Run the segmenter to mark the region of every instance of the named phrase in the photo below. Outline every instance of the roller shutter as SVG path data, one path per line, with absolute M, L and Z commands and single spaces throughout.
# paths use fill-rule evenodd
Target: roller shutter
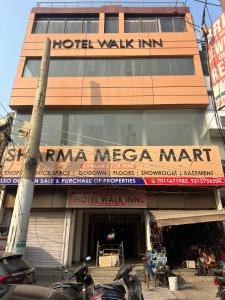
M 32 212 L 30 216 L 29 225 L 28 235 L 27 240 L 27 246 L 25 255 L 28 260 L 36 267 L 50 268 L 55 268 L 62 267 L 63 248 L 64 232 L 64 227 L 65 211 L 61 212 L 53 212 L 49 211 L 42 212 Z

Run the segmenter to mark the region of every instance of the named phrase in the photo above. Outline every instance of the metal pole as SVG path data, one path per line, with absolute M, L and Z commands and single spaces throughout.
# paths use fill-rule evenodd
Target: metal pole
M 46 38 L 43 55 L 40 68 L 40 74 L 32 111 L 30 132 L 25 149 L 25 156 L 22 167 L 20 180 L 18 186 L 15 202 L 6 248 L 6 252 L 24 253 L 26 245 L 27 236 L 29 221 L 29 216 L 32 204 L 35 175 L 39 153 L 40 140 L 41 134 L 43 117 L 45 102 L 45 97 L 47 85 L 49 64 L 50 56 L 51 42 L 49 38 Z

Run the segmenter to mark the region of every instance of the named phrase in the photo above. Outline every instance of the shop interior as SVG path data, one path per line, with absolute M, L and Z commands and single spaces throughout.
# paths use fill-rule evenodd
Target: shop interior
M 203 223 L 189 224 L 173 226 L 167 226 L 162 228 L 162 238 L 164 245 L 166 248 L 168 264 L 172 267 L 182 266 L 186 266 L 186 261 L 191 260 L 196 261 L 199 255 L 199 249 L 207 249 L 212 252 L 215 256 L 218 261 L 219 259 L 219 246 L 225 242 L 223 240 L 224 234 L 222 222 L 209 222 L 207 223 Z
M 145 229 L 142 214 L 128 213 L 118 214 L 120 213 L 111 213 L 107 212 L 103 214 L 92 214 L 89 216 L 88 245 L 88 252 L 94 259 L 96 256 L 96 247 L 98 242 L 101 248 L 102 249 L 115 249 L 121 245 L 121 241 L 123 243 L 124 253 L 124 258 L 130 260 L 139 258 L 141 252 L 145 252 Z

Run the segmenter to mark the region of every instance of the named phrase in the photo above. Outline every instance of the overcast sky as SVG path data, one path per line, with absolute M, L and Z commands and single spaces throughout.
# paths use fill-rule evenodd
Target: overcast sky
M 1 3 L 0 18 L 0 40 L 1 38 L 0 47 L 0 101 L 5 107 L 8 112 L 9 110 L 8 103 L 17 69 L 20 54 L 28 20 L 31 9 L 35 6 L 37 1 L 31 0 L 8 0 Z M 186 3 L 190 8 L 196 25 L 201 25 L 202 13 L 204 5 L 204 0 L 187 0 Z M 208 5 L 208 9 L 213 22 L 222 14 L 222 9 L 218 6 Z M 208 0 L 208 3 L 212 3 L 219 6 L 220 1 L 218 0 Z M 0 105 L 0 114 L 1 116 L 6 114 Z M 209 17 L 207 15 L 207 24 L 210 28 L 211 25 Z M 52 3 L 57 1 L 48 1 Z M 151 2 L 149 1 L 140 1 L 143 2 Z M 171 0 L 169 2 L 177 2 Z M 120 1 L 114 1 L 118 3 Z M 133 2 L 138 2 L 137 0 Z

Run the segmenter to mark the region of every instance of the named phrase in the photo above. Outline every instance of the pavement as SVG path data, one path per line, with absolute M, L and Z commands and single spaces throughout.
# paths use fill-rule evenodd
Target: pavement
M 143 295 L 145 300 L 192 300 L 219 300 L 216 296 L 217 288 L 213 283 L 213 278 L 210 276 L 194 276 L 194 270 L 185 269 L 180 271 L 179 290 L 177 291 L 171 291 L 166 287 L 160 287 L 154 288 L 150 283 L 150 287 L 148 289 L 145 283 L 142 283 Z M 42 286 L 51 287 L 51 284 L 58 281 L 63 280 L 64 276 L 64 270 L 56 270 L 38 269 L 37 272 L 37 284 Z
M 218 299 L 216 296 L 217 291 L 217 287 L 214 285 L 212 276 L 195 276 L 195 270 L 185 269 L 184 269 L 180 271 L 181 275 L 181 278 L 179 286 L 179 290 L 177 291 L 172 292 L 172 294 L 180 300 L 203 300 L 205 299 L 210 300 L 214 300 Z

